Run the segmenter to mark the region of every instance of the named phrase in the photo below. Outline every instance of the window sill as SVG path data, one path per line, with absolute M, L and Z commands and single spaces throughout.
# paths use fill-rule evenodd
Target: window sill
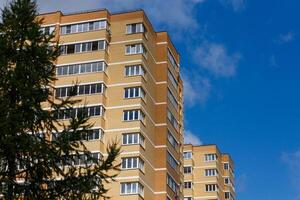
M 143 34 L 143 35 L 147 33 L 144 31 L 145 32 L 141 32 L 129 33 L 125 32 L 125 35 L 130 35 Z
M 134 196 L 132 195 L 140 196 L 143 200 L 144 198 L 144 196 L 145 195 L 136 193 L 132 194 L 122 194 L 121 192 L 120 196 Z
M 145 150 L 145 146 L 139 143 L 133 144 L 123 144 L 122 142 L 122 146 L 129 146 L 138 145 Z
M 140 55 L 144 55 L 146 53 L 125 53 L 125 56 Z
M 145 170 L 144 169 L 136 168 L 124 168 L 126 169 L 121 169 L 121 171 L 132 171 L 137 170 L 144 174 L 145 176 Z

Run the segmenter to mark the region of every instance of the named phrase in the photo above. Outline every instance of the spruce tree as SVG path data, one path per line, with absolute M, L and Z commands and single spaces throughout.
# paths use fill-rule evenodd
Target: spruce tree
M 52 199 L 97 199 L 106 195 L 107 189 L 103 186 L 107 182 L 113 181 L 119 170 L 119 166 L 116 162 L 120 149 L 115 141 L 107 149 L 107 156 L 99 159 L 92 156 L 82 141 L 82 136 L 86 134 L 92 126 L 84 109 L 75 117 L 72 113 L 72 106 L 76 103 L 84 103 L 72 100 L 72 96 L 66 99 L 54 101 L 52 97 L 54 92 L 53 83 L 55 79 L 55 67 L 54 62 L 60 54 L 59 46 L 53 34 L 45 34 L 41 29 L 42 19 L 38 19 L 37 6 L 36 2 L 31 0 L 12 0 L 2 11 L 0 26 L 0 190 L 1 197 L 8 200 L 17 199 L 43 200 Z M 57 113 L 69 114 L 71 118 L 67 126 L 55 118 Z M 84 157 L 84 164 L 79 167 L 71 164 Z M 55 141 L 50 140 L 52 134 L 57 134 Z M 43 109 L 43 104 L 48 104 L 48 109 Z

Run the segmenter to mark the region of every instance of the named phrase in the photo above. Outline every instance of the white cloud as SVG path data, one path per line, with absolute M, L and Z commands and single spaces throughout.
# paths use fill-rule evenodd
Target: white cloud
M 274 67 L 278 67 L 278 63 L 276 58 L 275 55 L 271 55 L 270 59 L 269 60 L 271 66 Z
M 233 7 L 231 8 L 235 11 L 240 11 L 244 9 L 245 9 L 246 3 L 246 1 L 244 0 L 220 0 L 223 4 L 228 6 Z
M 288 32 L 284 34 L 280 34 L 279 37 L 279 43 L 287 43 L 292 42 L 295 38 L 295 33 L 293 31 L 289 31 L 291 32 Z
M 204 43 L 204 44 L 196 49 L 195 48 L 194 55 L 193 55 L 195 63 L 201 65 L 199 66 L 205 69 L 206 69 L 213 74 L 218 77 L 230 77 L 235 75 L 239 62 L 241 58 L 241 54 L 237 52 L 230 55 L 227 51 L 226 47 L 222 44 L 213 43 L 207 42 Z
M 236 176 L 236 184 L 235 182 L 237 192 L 245 192 L 247 188 L 247 184 L 248 178 L 246 174 L 240 174 Z
M 291 153 L 283 153 L 282 155 L 282 159 L 284 163 L 288 165 L 291 180 L 292 188 L 293 186 L 296 193 L 295 199 L 293 200 L 300 200 L 300 148 L 298 151 Z
M 155 27 L 159 26 L 162 28 L 166 28 L 178 31 L 188 30 L 197 28 L 199 24 L 196 19 L 196 15 L 194 15 L 194 11 L 195 6 L 204 2 L 206 0 L 72 0 L 72 4 L 68 1 L 56 0 L 37 0 L 39 12 L 41 13 L 57 11 L 67 12 L 74 12 L 95 9 L 107 8 L 111 12 L 117 12 L 129 10 L 140 9 L 144 9 L 152 22 L 155 24 Z M 11 0 L 0 0 L 0 8 L 4 6 L 4 5 Z
M 201 104 L 204 105 L 208 99 L 209 98 L 212 87 L 209 79 L 200 75 L 196 74 L 191 74 L 193 73 L 187 74 L 183 73 L 184 93 L 184 102 L 187 107 L 191 107 L 197 104 Z
M 200 140 L 198 136 L 197 136 L 191 132 L 187 130 L 188 131 L 185 131 L 184 139 L 184 143 L 186 144 L 201 145 L 202 145 L 202 141 Z
M 1 9 L 8 3 L 6 2 L 10 2 L 7 0 L 0 0 L 0 9 Z
M 150 0 L 152 1 L 146 0 L 126 0 L 128 1 L 120 0 L 103 0 L 102 3 L 103 6 L 108 8 L 113 11 L 118 11 L 126 9 L 134 9 L 143 8 L 154 24 L 178 30 L 178 26 L 182 29 L 194 28 L 198 26 L 198 24 L 194 14 L 194 8 L 197 4 L 205 2 L 202 0 Z

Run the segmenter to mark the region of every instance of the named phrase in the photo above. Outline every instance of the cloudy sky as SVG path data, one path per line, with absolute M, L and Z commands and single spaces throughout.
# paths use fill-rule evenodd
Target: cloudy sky
M 300 59 L 300 23 L 300 0 L 147 0 L 38 0 L 40 13 L 59 10 L 68 12 L 101 8 L 108 8 L 111 12 L 143 8 L 147 13 L 157 31 L 168 30 L 181 56 L 182 76 L 185 82 L 185 118 L 186 140 L 198 144 L 204 143 L 208 144 L 215 143 L 219 145 L 222 151 L 229 152 L 235 161 L 237 195 L 239 200 L 300 200 Z M 0 0 L 2 7 L 7 0 Z

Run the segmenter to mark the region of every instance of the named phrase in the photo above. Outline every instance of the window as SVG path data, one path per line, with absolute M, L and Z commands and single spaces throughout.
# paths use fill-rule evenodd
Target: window
M 230 183 L 230 178 L 229 177 L 225 177 L 224 180 L 224 184 L 229 185 Z
M 99 159 L 102 157 L 101 153 L 97 152 L 93 152 L 87 155 L 82 154 L 76 155 L 70 155 L 72 158 L 66 160 L 66 163 L 62 164 L 63 163 L 60 163 L 61 167 L 63 165 L 67 166 L 70 165 L 78 166 L 87 165 L 85 164 L 90 165 L 94 163 L 96 163 L 100 161 Z
M 126 183 L 121 183 L 121 194 L 125 195 L 129 195 L 136 194 L 143 195 L 144 186 L 142 185 L 138 182 L 130 182 Z
M 146 49 L 143 44 L 133 44 L 131 45 L 126 45 L 125 55 L 126 53 L 126 55 L 139 54 L 146 54 Z
M 143 98 L 145 96 L 145 92 L 142 87 L 132 87 L 130 88 L 125 88 L 125 98 L 136 98 L 140 97 Z
M 126 158 L 122 158 L 122 165 L 121 163 L 122 169 L 138 169 L 138 168 L 142 170 L 144 169 L 144 162 L 141 158 L 137 157 L 130 157 Z
M 230 199 L 230 195 L 231 197 L 230 193 L 231 192 L 224 192 L 225 199 Z
M 130 24 L 126 25 L 126 34 L 142 33 L 146 32 L 146 30 L 143 24 L 141 23 L 136 23 L 134 24 Z
M 224 170 L 229 170 L 230 168 L 229 163 L 224 163 L 223 167 L 224 165 Z
M 207 192 L 211 192 L 218 191 L 218 186 L 215 184 L 209 184 L 205 185 L 205 191 Z
M 190 151 L 188 152 L 183 152 L 183 155 L 184 159 L 191 159 L 192 157 L 192 152 Z
M 45 26 L 47 27 L 42 27 L 41 30 L 43 34 L 48 35 L 52 34 L 55 30 L 55 26 Z
M 190 174 L 192 171 L 192 167 L 191 166 L 187 166 L 185 167 L 184 168 L 184 174 Z
M 123 120 L 126 121 L 141 120 L 141 121 L 144 120 L 145 116 L 145 114 L 140 110 L 127 110 L 123 112 Z
M 103 130 L 99 128 L 100 129 L 96 128 L 98 129 L 92 129 L 88 130 L 84 133 L 82 133 L 80 140 L 91 141 L 96 140 L 100 140 L 98 139 L 102 140 L 104 133 L 104 131 Z M 58 136 L 59 138 L 59 133 L 52 133 L 52 137 L 51 139 L 52 141 L 56 141 L 57 139 Z
M 144 146 L 144 140 L 145 142 L 144 136 L 143 136 L 139 133 L 125 133 L 127 134 L 123 134 L 122 139 L 123 146 L 124 145 L 126 145 L 139 144 L 143 146 Z
M 178 186 L 177 184 L 172 177 L 168 174 L 167 175 L 167 184 L 171 189 L 173 192 L 177 194 Z
M 217 154 L 205 154 L 205 161 L 207 162 L 216 161 L 217 159 Z
M 177 141 L 171 132 L 168 130 L 168 140 L 171 145 L 172 145 L 174 149 L 177 149 L 179 143 Z
M 101 105 L 99 106 L 93 106 L 81 108 L 63 109 L 59 110 L 55 112 L 54 113 L 54 117 L 61 120 L 70 119 L 71 117 L 75 117 L 76 118 L 80 116 L 90 117 L 97 116 L 103 116 L 105 111 L 104 107 Z
M 62 35 L 66 34 L 77 33 L 91 31 L 95 30 L 106 29 L 107 25 L 107 21 L 105 20 L 99 20 L 101 21 L 96 21 L 83 23 L 68 25 L 61 26 L 61 33 Z
M 167 153 L 167 160 L 171 167 L 175 169 L 177 169 L 178 165 L 178 163 L 174 157 L 168 152 Z
M 142 77 L 145 73 L 145 69 L 141 66 L 143 65 L 134 65 L 132 66 L 126 66 L 125 69 L 125 76 L 135 76 L 142 75 Z
M 171 83 L 174 87 L 175 88 L 177 89 L 178 87 L 178 83 L 173 75 L 170 71 L 169 69 L 168 71 L 168 79 L 169 79 Z
M 93 130 L 88 130 L 87 132 L 82 135 L 82 138 L 87 141 L 99 140 L 99 139 L 101 140 L 103 138 L 104 132 L 102 129 L 91 129 Z
M 97 61 L 99 62 L 94 62 L 78 64 L 73 65 L 57 66 L 56 69 L 56 75 L 59 76 L 66 75 L 81 74 L 93 72 L 102 72 L 106 70 L 107 66 L 107 64 L 103 61 Z
M 169 100 L 176 109 L 177 109 L 179 105 L 175 97 L 172 93 L 170 89 L 168 89 L 168 94 L 167 95 Z
M 218 170 L 216 169 L 205 169 L 205 176 L 217 176 L 218 174 Z
M 168 119 L 173 126 L 176 130 L 179 128 L 179 125 L 176 119 L 172 113 L 168 110 L 168 111 L 167 115 Z
M 175 69 L 178 68 L 178 65 L 170 50 L 168 48 L 168 58 L 171 63 L 171 64 Z
M 60 46 L 62 55 L 67 54 L 81 53 L 86 52 L 96 51 L 101 50 L 105 50 L 107 45 L 106 41 L 104 40 L 101 40 L 97 41 L 89 42 L 73 44 L 63 45 Z
M 192 188 L 192 182 L 190 181 L 186 181 L 188 182 L 184 182 L 184 187 L 185 189 L 189 189 Z
M 192 197 L 184 197 L 184 200 L 193 200 Z
M 91 94 L 104 93 L 106 86 L 102 83 L 98 83 L 94 84 L 79 85 L 75 87 L 76 86 L 64 87 L 60 87 L 55 89 L 55 94 L 56 98 L 61 98 L 71 96 L 72 92 L 74 96 L 75 95 L 87 95 Z

